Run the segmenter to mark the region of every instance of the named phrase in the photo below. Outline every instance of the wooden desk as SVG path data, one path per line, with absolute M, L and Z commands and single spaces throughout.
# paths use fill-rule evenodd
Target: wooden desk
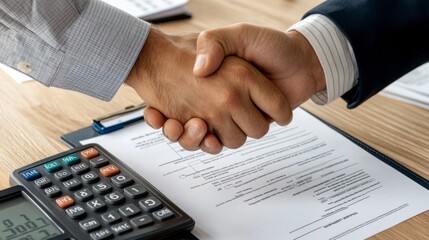
M 9 187 L 8 177 L 13 170 L 38 160 L 68 149 L 58 138 L 62 135 L 86 126 L 96 117 L 131 104 L 136 104 L 142 102 L 131 88 L 123 87 L 111 102 L 104 102 L 80 94 L 59 89 L 49 89 L 36 82 L 17 84 L 0 71 L 0 190 Z M 310 102 L 305 103 L 304 107 L 322 118 L 354 136 L 401 163 L 422 176 L 429 180 L 429 111 L 380 96 L 375 96 L 356 110 L 347 110 L 343 101 L 339 100 L 325 107 L 317 106 Z M 231 0 L 227 1 L 207 0 L 191 0 L 189 6 L 194 15 L 192 19 L 162 24 L 158 26 L 167 32 L 198 31 L 208 28 L 217 27 L 239 22 L 248 22 L 284 30 L 300 19 L 304 12 L 322 1 L 320 0 L 267 0 L 263 1 L 253 0 Z M 374 236 L 370 239 L 427 239 L 429 235 L 429 211 L 428 211 Z

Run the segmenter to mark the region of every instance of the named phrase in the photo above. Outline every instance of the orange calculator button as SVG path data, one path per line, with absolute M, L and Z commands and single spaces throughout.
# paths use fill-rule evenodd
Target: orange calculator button
M 91 147 L 91 148 L 86 149 L 82 151 L 81 150 L 81 154 L 84 158 L 88 159 L 95 158 L 93 157 L 99 156 L 99 152 L 94 148 Z
M 75 202 L 74 201 L 70 196 L 66 195 L 61 197 L 60 197 L 56 199 L 56 203 L 59 207 L 65 209 L 63 208 L 68 208 L 70 206 L 74 205 Z
M 111 164 L 109 165 L 108 165 L 104 167 L 100 168 L 100 172 L 103 176 L 107 177 L 118 174 L 119 172 L 120 174 L 120 169 L 115 166 L 116 165 Z

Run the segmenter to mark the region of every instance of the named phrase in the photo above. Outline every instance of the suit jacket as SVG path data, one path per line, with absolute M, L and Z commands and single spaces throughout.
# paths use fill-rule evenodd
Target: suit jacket
M 306 13 L 304 17 L 313 14 L 321 14 L 327 16 L 339 27 L 349 40 L 355 54 L 359 73 L 358 84 L 341 97 L 347 101 L 349 108 L 354 108 L 381 90 L 388 85 L 408 72 L 429 60 L 429 0 L 328 0 Z

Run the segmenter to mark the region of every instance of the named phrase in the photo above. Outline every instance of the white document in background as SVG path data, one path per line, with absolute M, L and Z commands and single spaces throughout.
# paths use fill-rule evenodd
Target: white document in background
M 145 20 L 154 20 L 186 13 L 188 12 L 187 7 L 188 0 L 102 0 L 105 2 L 126 12 L 132 15 Z
M 32 78 L 10 67 L 0 63 L 0 70 L 1 70 L 18 83 L 21 83 L 33 80 Z
M 109 134 L 83 141 L 82 144 L 98 143 L 115 155 L 144 177 L 192 217 L 197 222 L 193 233 L 200 239 L 245 240 L 260 239 L 280 240 L 293 239 L 364 239 L 429 209 L 429 191 L 362 149 L 300 108 L 294 112 L 294 120 L 288 127 L 280 127 L 273 124 L 268 135 L 259 140 L 250 140 L 238 150 L 224 150 L 220 155 L 209 155 L 200 151 L 194 152 L 185 151 L 177 144 L 167 142 L 161 132 L 152 129 L 143 122 Z
M 390 85 L 381 92 L 384 95 L 405 102 L 416 105 L 425 109 L 429 109 L 429 63 L 426 63 L 410 72 L 399 79 Z

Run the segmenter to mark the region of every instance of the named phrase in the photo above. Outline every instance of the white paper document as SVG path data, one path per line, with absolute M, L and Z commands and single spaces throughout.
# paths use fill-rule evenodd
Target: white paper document
M 179 144 L 168 142 L 159 130 L 154 130 L 144 123 L 140 123 L 109 134 L 83 141 L 82 144 L 98 143 L 127 164 L 150 182 L 192 217 L 196 222 L 196 226 L 192 233 L 201 239 L 245 240 L 260 239 L 280 240 L 293 239 L 364 239 L 429 209 L 429 191 L 359 147 L 303 110 L 298 108 L 294 113 L 294 121 L 284 128 L 273 124 L 269 132 L 264 138 L 257 140 L 249 139 L 244 146 L 236 150 L 224 150 L 220 155 L 209 155 L 200 151 L 190 152 L 182 149 Z
M 410 72 L 399 79 L 395 82 L 384 89 L 381 93 L 386 96 L 391 97 L 404 102 L 416 105 L 425 109 L 429 109 L 429 63 L 426 63 Z
M 187 6 L 189 0 L 102 0 L 105 2 L 126 12 L 134 16 L 141 18 L 145 20 L 156 20 L 162 18 L 188 13 Z
M 18 83 L 21 83 L 33 80 L 32 78 L 10 67 L 0 63 L 0 70 L 1 70 Z

